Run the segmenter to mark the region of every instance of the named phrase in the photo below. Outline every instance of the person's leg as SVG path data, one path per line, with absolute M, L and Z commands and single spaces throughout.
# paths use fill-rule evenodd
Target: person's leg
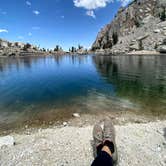
M 103 146 L 102 150 L 101 150 L 95 160 L 93 161 L 92 166 L 113 166 L 113 163 L 112 154 L 109 148 L 110 147 L 104 146 Z
M 113 124 L 111 120 L 110 119 L 106 119 L 104 120 L 104 124 L 103 139 L 103 144 L 109 147 L 109 148 L 112 153 L 113 164 L 114 162 L 115 164 L 118 160 L 117 149 L 115 139 L 115 129 Z
M 94 140 L 95 143 L 97 142 L 99 144 L 95 144 L 96 145 L 97 152 L 97 156 L 95 160 L 93 161 L 92 166 L 112 166 L 114 165 L 112 164 L 117 162 L 117 151 L 115 141 L 115 132 L 114 127 L 110 120 L 108 120 L 108 119 L 104 121 L 104 133 L 102 130 L 101 126 L 99 124 L 94 126 L 93 134 Z

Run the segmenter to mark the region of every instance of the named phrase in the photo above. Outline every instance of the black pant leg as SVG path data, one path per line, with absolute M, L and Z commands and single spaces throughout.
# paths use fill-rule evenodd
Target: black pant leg
M 111 156 L 107 153 L 103 151 L 102 150 L 93 162 L 91 166 L 113 166 L 113 160 Z

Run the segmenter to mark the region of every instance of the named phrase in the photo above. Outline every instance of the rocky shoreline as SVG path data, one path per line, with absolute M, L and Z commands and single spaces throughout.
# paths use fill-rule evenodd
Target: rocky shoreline
M 154 115 L 150 113 L 142 113 L 133 110 L 125 112 L 124 110 L 117 112 L 109 111 L 111 112 L 104 111 L 95 114 L 71 113 L 71 117 L 57 123 L 50 123 L 46 125 L 35 126 L 33 127 L 27 125 L 20 129 L 8 132 L 4 132 L 0 137 L 0 160 L 1 166 L 18 165 L 46 165 L 50 166 L 54 165 L 75 166 L 84 166 L 90 165 L 94 158 L 93 155 L 93 147 L 92 130 L 95 123 L 107 117 L 111 119 L 115 126 L 117 138 L 116 138 L 118 149 L 119 160 L 118 165 L 121 166 L 135 166 L 154 165 L 158 166 L 165 165 L 166 161 L 166 119 L 165 115 L 160 114 Z
M 62 165 L 75 166 L 73 165 L 82 166 L 86 166 L 91 164 L 94 158 L 93 155 L 93 144 L 92 133 L 93 125 L 75 126 L 61 125 L 63 126 L 54 126 L 44 129 L 33 130 L 29 129 L 19 134 L 15 133 L 11 133 L 6 139 L 10 141 L 8 145 L 4 145 L 0 147 L 0 162 L 2 166 L 15 165 Z M 136 166 L 153 165 L 160 166 L 166 164 L 166 121 L 154 121 L 156 122 L 140 123 L 129 123 L 121 125 L 115 125 L 116 133 L 116 139 L 118 150 L 118 154 L 119 158 L 118 165 L 129 166 L 135 165 Z M 5 139 L 4 137 L 0 137 L 0 144 L 2 139 Z

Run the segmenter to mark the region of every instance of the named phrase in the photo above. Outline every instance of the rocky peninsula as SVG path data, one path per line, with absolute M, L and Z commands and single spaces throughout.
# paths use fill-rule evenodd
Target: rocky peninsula
M 16 42 L 12 42 L 2 39 L 0 39 L 0 57 L 15 57 L 32 56 L 38 56 L 55 55 L 63 55 L 67 54 L 67 52 L 63 50 L 60 46 L 57 45 L 54 49 L 50 49 L 42 48 L 36 46 L 29 43 Z
M 96 39 L 92 46 L 92 50 L 99 54 L 108 54 L 129 53 L 136 54 L 136 53 L 140 54 L 143 50 L 142 54 L 166 53 L 166 0 L 133 0 L 128 6 L 124 8 L 120 8 L 117 14 L 111 23 L 110 23 L 103 28 L 101 30 L 98 34 Z

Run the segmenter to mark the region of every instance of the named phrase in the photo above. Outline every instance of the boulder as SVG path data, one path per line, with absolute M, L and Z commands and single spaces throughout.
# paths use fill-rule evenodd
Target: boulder
M 161 53 L 166 53 L 166 45 L 160 45 L 159 47 L 158 45 L 157 51 Z
M 163 27 L 163 30 L 166 30 L 166 27 Z
M 10 146 L 15 144 L 15 141 L 13 137 L 11 136 L 3 136 L 5 137 L 0 137 L 0 148 L 3 146 Z
M 140 50 L 139 45 L 138 43 L 134 43 L 134 44 L 131 43 L 129 47 L 130 52 L 131 51 L 135 51 Z
M 164 45 L 166 45 L 166 38 L 165 38 L 162 43 Z
M 161 32 L 160 29 L 156 29 L 155 28 L 154 33 L 160 33 Z
M 98 54 L 104 55 L 105 54 L 105 50 L 103 49 L 98 49 L 98 51 L 97 49 L 95 53 Z

